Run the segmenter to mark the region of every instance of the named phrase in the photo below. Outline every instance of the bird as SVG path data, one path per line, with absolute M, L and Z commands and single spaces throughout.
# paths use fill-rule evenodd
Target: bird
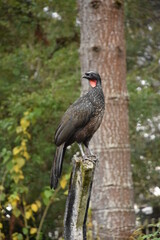
M 105 102 L 102 87 L 100 74 L 94 71 L 90 71 L 85 73 L 82 77 L 88 80 L 90 87 L 88 92 L 76 100 L 67 110 L 64 114 L 58 127 L 55 133 L 55 139 L 56 151 L 51 171 L 51 178 L 50 185 L 51 189 L 57 189 L 59 179 L 61 175 L 62 170 L 62 166 L 65 153 L 67 147 L 75 142 L 77 142 L 79 146 L 81 154 L 84 160 L 87 156 L 84 152 L 82 145 L 83 144 L 87 153 L 92 156 L 93 155 L 89 147 L 89 143 L 94 134 L 99 127 L 102 121 L 104 113 L 105 107 Z

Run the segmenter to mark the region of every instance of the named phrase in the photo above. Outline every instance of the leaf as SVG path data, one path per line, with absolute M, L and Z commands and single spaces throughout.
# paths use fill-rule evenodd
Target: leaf
M 13 215 L 18 218 L 21 214 L 20 210 L 18 208 L 14 208 L 13 211 Z
M 68 191 L 67 189 L 64 193 L 64 195 L 66 195 L 67 197 L 68 193 Z
M 22 230 L 24 235 L 27 235 L 28 233 L 28 229 L 27 228 L 23 228 Z
M 4 190 L 4 186 L 2 185 L 0 185 L 0 191 L 3 191 Z
M 27 128 L 30 124 L 30 122 L 24 118 L 23 117 L 20 121 L 21 127 L 22 125 L 23 130 L 26 130 Z
M 12 239 L 14 240 L 18 240 L 18 233 L 17 232 L 13 234 L 12 235 Z
M 24 112 L 24 116 L 25 116 L 29 115 L 29 111 L 25 111 L 27 112 Z
M 18 158 L 17 163 L 20 169 L 21 168 L 24 166 L 25 162 L 26 161 L 22 158 Z
M 26 211 L 26 215 L 25 213 L 26 219 L 30 219 L 32 215 L 32 210 L 30 210 Z
M 21 143 L 21 146 L 24 148 L 22 149 L 26 149 L 26 140 L 23 139 Z
M 17 202 L 21 200 L 20 199 L 18 195 L 12 194 L 14 195 L 10 195 L 9 198 L 9 203 L 13 206 L 11 207 L 16 207 L 17 206 Z
M 35 212 L 39 211 L 38 210 L 38 208 L 36 204 L 34 203 L 32 204 L 31 205 L 31 209 Z
M 66 178 L 67 177 L 63 176 L 60 182 L 60 185 L 62 189 L 65 189 L 67 182 Z
M 30 230 L 30 234 L 35 234 L 37 232 L 37 228 L 31 228 Z
M 17 205 L 17 201 L 15 199 L 10 202 L 12 206 L 12 207 L 16 207 Z
M 38 199 L 36 202 L 36 203 L 39 209 L 41 207 L 41 203 Z
M 18 233 L 17 238 L 18 236 L 18 240 L 23 240 L 23 235 L 20 233 Z
M 27 151 L 24 151 L 23 155 L 28 161 L 30 157 L 30 156 Z
M 43 203 L 44 201 L 45 206 L 47 206 L 49 202 L 49 199 L 47 198 L 43 198 Z
M 5 193 L 1 193 L 0 196 L 0 201 L 4 201 L 5 199 Z
M 19 174 L 14 173 L 16 174 L 12 176 L 13 179 L 16 184 L 18 183 L 20 179 Z
M 1 154 L 0 155 L 3 159 L 2 165 L 3 164 L 7 163 L 8 159 L 9 160 L 11 156 L 11 151 L 7 151 L 7 149 L 3 148 Z
M 13 167 L 13 171 L 17 173 L 18 173 L 20 169 L 18 165 L 16 165 Z
M 11 171 L 13 167 L 13 163 L 14 162 L 10 161 L 6 164 L 8 165 L 6 166 L 8 171 Z
M 3 234 L 0 230 L 0 239 L 5 240 L 6 239 L 4 233 Z
M 17 148 L 16 146 L 13 150 L 13 154 L 14 156 L 18 154 L 18 152 L 19 154 L 22 149 L 19 145 Z
M 0 224 L 0 229 L 2 229 L 3 228 L 3 224 L 1 222 Z
M 28 139 L 31 139 L 31 135 L 26 131 L 23 132 L 27 135 Z
M 18 134 L 22 132 L 22 127 L 20 126 L 19 125 L 16 129 L 16 133 Z
M 24 175 L 22 174 L 20 174 L 19 177 L 19 179 L 23 180 L 24 179 Z
M 53 194 L 52 190 L 48 189 L 44 190 L 44 192 L 42 194 L 42 198 L 45 205 L 47 205 L 50 199 L 50 198 Z
M 46 190 L 45 189 L 44 194 L 46 198 L 50 198 L 52 195 L 53 194 L 51 190 Z

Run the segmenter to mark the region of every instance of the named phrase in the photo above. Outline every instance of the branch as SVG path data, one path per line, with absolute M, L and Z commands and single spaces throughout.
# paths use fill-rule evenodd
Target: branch
M 39 240 L 40 238 L 41 230 L 45 219 L 49 209 L 51 205 L 54 201 L 55 197 L 57 193 L 60 189 L 60 185 L 54 192 L 52 197 L 51 197 L 49 202 L 46 207 L 44 211 L 39 225 L 37 233 L 36 240 Z

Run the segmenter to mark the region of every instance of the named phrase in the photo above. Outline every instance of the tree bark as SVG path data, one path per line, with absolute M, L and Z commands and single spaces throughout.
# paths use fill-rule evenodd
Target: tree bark
M 87 239 L 86 230 L 86 223 L 91 193 L 92 187 L 93 178 L 95 169 L 95 163 L 97 159 L 96 158 L 91 156 L 89 160 L 85 160 L 84 162 L 83 158 L 75 158 L 74 160 L 74 164 L 71 176 L 69 189 L 69 193 L 67 199 L 65 212 L 64 223 L 64 239 L 67 240 L 85 240 Z
M 133 207 L 133 191 L 130 161 L 130 150 L 128 124 L 128 95 L 126 85 L 126 58 L 124 34 L 124 5 L 123 0 L 78 0 L 81 26 L 81 44 L 80 48 L 81 68 L 82 74 L 87 71 L 94 70 L 98 71 L 102 79 L 102 83 L 105 96 L 105 106 L 106 108 L 104 118 L 100 128 L 94 136 L 91 145 L 93 152 L 99 155 L 99 165 L 96 170 L 93 187 L 92 208 L 92 214 L 94 230 L 94 237 L 98 236 L 102 239 L 108 240 L 115 239 L 128 239 L 134 229 L 135 217 Z M 88 91 L 88 82 L 82 79 L 82 92 Z

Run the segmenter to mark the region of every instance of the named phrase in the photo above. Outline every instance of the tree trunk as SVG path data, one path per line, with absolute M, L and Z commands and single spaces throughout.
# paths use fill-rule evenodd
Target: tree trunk
M 81 70 L 83 75 L 85 71 L 94 70 L 98 71 L 101 75 L 103 88 L 105 96 L 105 105 L 106 109 L 102 125 L 93 138 L 91 145 L 95 153 L 99 155 L 99 165 L 96 170 L 92 198 L 92 214 L 94 229 L 94 237 L 98 236 L 102 239 L 108 240 L 115 239 L 128 239 L 134 228 L 135 218 L 133 207 L 133 191 L 130 161 L 130 150 L 128 124 L 128 95 L 126 85 L 126 60 L 124 33 L 124 5 L 123 0 L 78 0 L 81 26 L 81 44 L 80 48 L 81 62 Z M 88 91 L 88 84 L 86 80 L 82 81 L 82 92 Z

